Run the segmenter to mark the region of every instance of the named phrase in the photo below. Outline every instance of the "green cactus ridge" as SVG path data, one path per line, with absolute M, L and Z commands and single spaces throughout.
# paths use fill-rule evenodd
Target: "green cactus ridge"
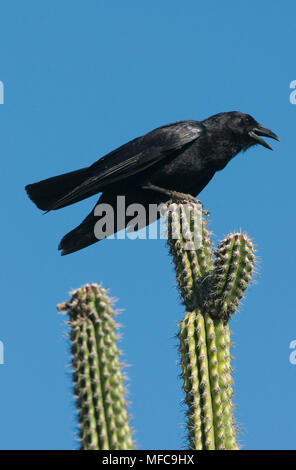
M 236 441 L 236 433 L 233 421 L 232 386 L 230 363 L 229 346 L 224 337 L 224 325 L 222 320 L 214 320 L 208 315 L 203 315 L 200 311 L 186 312 L 184 320 L 180 323 L 179 338 L 179 351 L 181 359 L 183 386 L 187 408 L 187 423 L 189 448 L 197 450 L 233 450 L 238 449 Z
M 215 265 L 212 278 L 213 286 L 208 298 L 206 307 L 208 311 L 212 316 L 227 319 L 235 312 L 251 279 L 253 271 L 255 257 L 253 244 L 247 236 L 241 233 L 229 234 L 219 245 L 215 253 Z
M 87 450 L 91 449 L 100 450 L 119 450 L 132 449 L 133 445 L 129 423 L 122 371 L 122 365 L 119 360 L 119 352 L 116 345 L 117 339 L 116 330 L 118 326 L 115 322 L 114 317 L 116 313 L 112 307 L 112 303 L 105 289 L 95 283 L 73 291 L 71 300 L 57 306 L 60 311 L 68 313 L 69 319 L 73 371 L 74 389 L 77 402 L 80 434 L 81 449 Z
M 188 217 L 188 211 L 183 211 L 183 203 L 173 205 L 172 212 L 168 212 L 168 244 L 175 268 L 177 285 L 187 311 L 184 319 L 180 322 L 179 339 L 179 347 L 185 402 L 187 406 L 187 423 L 189 448 L 199 450 L 223 449 L 234 450 L 238 449 L 233 414 L 233 394 L 231 370 L 230 335 L 228 320 L 236 310 L 251 279 L 254 263 L 254 248 L 249 238 L 241 233 L 230 234 L 220 243 L 214 254 L 206 220 L 202 217 L 202 227 L 201 246 L 196 246 L 193 241 L 195 221 Z M 200 216 L 197 211 L 191 210 L 190 215 L 193 219 Z
M 172 204 L 168 213 L 167 221 L 168 225 L 168 243 L 170 251 L 175 267 L 177 284 L 184 304 L 187 310 L 191 311 L 202 306 L 204 299 L 204 293 L 201 285 L 202 281 L 206 276 L 213 265 L 210 235 L 205 218 L 202 218 L 202 239 L 200 248 L 194 249 L 194 243 L 193 239 L 195 232 L 193 229 L 194 218 L 200 218 L 200 212 L 195 209 L 196 204 L 186 203 L 186 211 L 183 204 Z

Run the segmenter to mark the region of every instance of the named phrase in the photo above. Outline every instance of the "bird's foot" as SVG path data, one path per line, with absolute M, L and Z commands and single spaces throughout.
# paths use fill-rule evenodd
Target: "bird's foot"
M 171 198 L 170 203 L 183 202 L 193 202 L 196 204 L 200 204 L 202 210 L 202 214 L 208 216 L 210 216 L 210 212 L 207 210 L 203 208 L 203 203 L 198 199 L 190 194 L 171 191 Z
M 181 201 L 193 202 L 197 204 L 203 204 L 198 199 L 190 194 L 186 193 L 183 193 L 175 191 L 170 191 L 170 195 L 172 200 L 176 202 L 176 201 L 183 202 Z
M 159 187 L 150 183 L 146 183 L 148 184 L 142 186 L 143 189 L 147 189 L 159 192 L 163 194 L 165 194 L 170 197 L 170 199 L 169 203 L 184 202 L 192 202 L 196 204 L 200 204 L 202 209 L 202 213 L 205 215 L 209 215 L 208 211 L 203 209 L 203 206 L 200 200 L 190 194 L 186 193 L 183 193 Z

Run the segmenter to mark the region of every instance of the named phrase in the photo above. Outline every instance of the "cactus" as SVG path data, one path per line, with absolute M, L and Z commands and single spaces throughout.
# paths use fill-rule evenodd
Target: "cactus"
M 112 307 L 112 303 L 105 290 L 97 284 L 91 284 L 83 287 L 72 292 L 71 300 L 58 305 L 59 311 L 68 313 L 69 319 L 73 371 L 74 389 L 76 398 L 80 428 L 80 436 L 81 450 L 127 450 L 133 448 L 131 433 L 126 407 L 125 392 L 123 384 L 122 367 L 119 361 L 119 352 L 116 345 L 117 338 L 116 331 L 117 326 L 114 320 L 115 312 Z
M 168 244 L 175 268 L 177 284 L 186 310 L 185 318 L 181 321 L 178 337 L 185 402 L 187 406 L 187 425 L 189 448 L 197 450 L 238 450 L 233 414 L 233 395 L 230 359 L 230 340 L 229 319 L 236 310 L 251 279 L 254 263 L 254 248 L 249 238 L 241 233 L 230 234 L 219 244 L 216 251 L 212 252 L 210 235 L 205 217 L 195 203 L 179 203 L 170 205 L 168 212 Z M 192 229 L 199 221 L 202 234 L 200 244 L 196 244 L 195 233 Z
M 180 323 L 178 336 L 183 384 L 187 414 L 188 448 L 196 450 L 238 450 L 233 413 L 233 399 L 229 320 L 236 310 L 251 279 L 255 261 L 253 245 L 249 238 L 241 233 L 230 234 L 219 244 L 215 252 L 212 251 L 212 243 L 205 216 L 197 203 L 173 203 L 166 211 L 168 226 L 168 244 L 175 268 L 177 284 L 186 310 L 185 317 Z M 133 445 L 127 412 L 119 352 L 116 345 L 116 324 L 114 320 L 115 312 L 105 290 L 96 283 L 73 291 L 71 300 L 57 306 L 60 311 L 68 313 L 69 319 L 74 384 L 79 418 L 81 449 L 110 450 L 133 450 Z

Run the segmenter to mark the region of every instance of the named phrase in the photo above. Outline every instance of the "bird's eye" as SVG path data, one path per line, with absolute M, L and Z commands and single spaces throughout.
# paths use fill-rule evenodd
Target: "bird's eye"
M 246 117 L 242 119 L 242 124 L 246 125 L 250 125 L 250 119 L 247 117 Z

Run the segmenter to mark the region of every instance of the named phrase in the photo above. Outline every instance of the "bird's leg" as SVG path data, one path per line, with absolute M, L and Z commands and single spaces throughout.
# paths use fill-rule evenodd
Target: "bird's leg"
M 184 193 L 179 192 L 159 187 L 150 183 L 147 184 L 142 186 L 143 189 L 148 189 L 156 191 L 167 195 L 171 198 L 172 202 L 176 201 L 185 201 L 183 200 L 189 201 L 193 201 L 193 202 L 201 204 L 202 210 L 203 215 L 210 215 L 210 211 L 203 209 L 203 205 L 202 202 L 190 194 Z
M 174 200 L 183 200 L 192 201 L 196 203 L 201 203 L 199 200 L 190 194 L 183 193 L 159 187 L 150 183 L 147 184 L 142 186 L 143 189 L 147 189 L 151 190 L 165 194 Z

